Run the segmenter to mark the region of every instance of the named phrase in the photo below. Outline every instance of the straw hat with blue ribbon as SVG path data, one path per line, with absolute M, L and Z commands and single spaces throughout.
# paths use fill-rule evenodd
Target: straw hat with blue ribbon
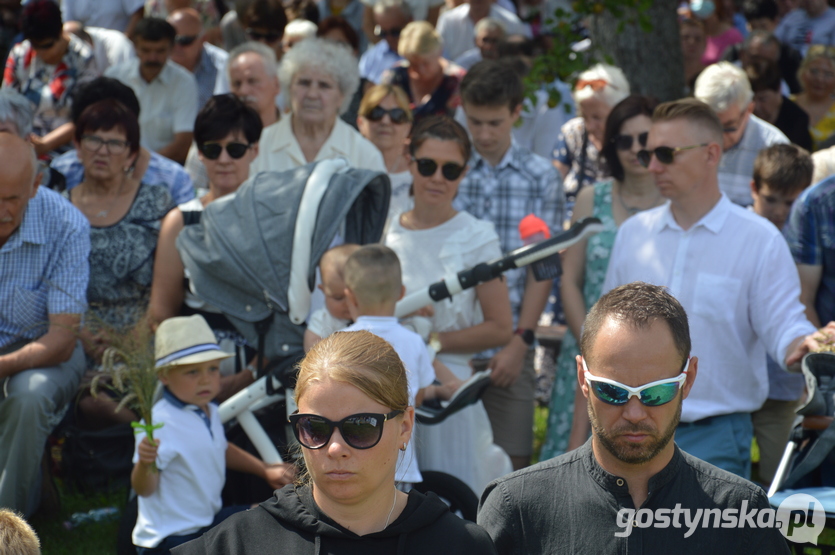
M 235 355 L 220 349 L 216 341 L 214 333 L 201 315 L 170 318 L 162 322 L 157 329 L 155 339 L 155 365 L 158 369 L 163 367 L 187 365 L 228 358 Z

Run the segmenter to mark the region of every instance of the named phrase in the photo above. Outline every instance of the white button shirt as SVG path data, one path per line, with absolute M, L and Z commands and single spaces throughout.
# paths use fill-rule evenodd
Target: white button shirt
M 167 61 L 159 75 L 150 83 L 146 82 L 139 72 L 139 59 L 134 59 L 111 67 L 105 72 L 106 76 L 114 78 L 131 87 L 139 100 L 141 111 L 139 120 L 142 146 L 155 152 L 171 143 L 176 133 L 193 131 L 198 108 L 198 98 L 196 81 L 191 73 L 171 60 Z
M 803 306 L 799 301 L 800 286 L 798 274 L 787 245 L 780 233 L 769 221 L 735 205 L 723 194 L 716 206 L 686 232 L 676 223 L 669 204 L 635 215 L 624 222 L 617 234 L 603 289 L 604 293 L 620 285 L 637 281 L 666 286 L 684 307 L 688 315 L 693 355 L 699 358 L 698 373 L 694 386 L 683 406 L 682 421 L 689 422 L 712 416 L 758 410 L 766 399 L 768 392 L 766 352 L 783 364 L 789 344 L 796 338 L 816 331 L 805 318 Z
M 475 38 L 474 23 L 469 16 L 470 6 L 467 2 L 457 7 L 442 13 L 439 18 L 436 31 L 442 36 L 444 55 L 446 59 L 453 60 L 459 57 L 467 51 L 475 47 Z M 532 35 L 530 26 L 522 22 L 516 14 L 500 6 L 493 4 L 490 9 L 488 17 L 498 20 L 504 27 L 506 35 L 522 35 L 531 39 Z

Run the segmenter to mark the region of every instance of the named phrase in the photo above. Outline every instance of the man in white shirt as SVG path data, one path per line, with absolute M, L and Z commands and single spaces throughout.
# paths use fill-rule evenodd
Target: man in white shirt
M 814 44 L 835 45 L 835 8 L 829 7 L 826 0 L 801 0 L 800 5 L 784 16 L 774 31 L 775 36 L 783 43 L 788 44 L 805 55 L 808 47 Z
M 104 74 L 119 80 L 132 88 L 140 101 L 141 113 L 139 120 L 143 146 L 181 164 L 185 161 L 191 143 L 193 127 L 197 112 L 198 93 L 194 76 L 182 67 L 169 60 L 176 35 L 175 29 L 166 21 L 158 18 L 145 18 L 136 25 L 135 40 L 136 59 L 109 68 Z
M 720 62 L 705 68 L 696 80 L 694 96 L 711 107 L 721 122 L 723 134 L 722 146 L 724 153 L 721 158 L 718 170 L 719 187 L 733 202 L 747 207 L 753 203 L 750 187 L 750 183 L 755 159 L 760 150 L 774 144 L 789 143 L 788 138 L 774 126 L 753 115 L 754 105 L 754 97 L 748 77 L 742 69 L 728 62 Z
M 97 75 L 101 75 L 110 67 L 135 58 L 133 43 L 121 32 L 99 27 L 85 27 L 81 22 L 71 21 L 64 24 L 64 31 L 73 34 L 91 46 L 93 50 L 95 69 Z
M 720 191 L 717 172 L 722 155 L 723 127 L 709 106 L 693 98 L 661 104 L 655 111 L 646 149 L 638 155 L 654 175 L 660 191 L 671 202 L 631 217 L 618 230 L 602 292 L 635 280 L 666 286 L 685 308 L 690 319 L 693 352 L 701 354 L 699 378 L 684 405 L 676 440 L 682 449 L 719 467 L 747 478 L 750 474 L 751 412 L 760 408 L 768 395 L 766 353 L 786 367 L 798 362 L 814 343 L 810 336 L 816 329 L 807 320 L 799 300 L 800 282 L 785 240 L 770 222 L 734 204 Z
M 489 17 L 500 22 L 504 27 L 507 35 L 523 35 L 529 38 L 533 36 L 530 27 L 519 19 L 517 15 L 497 5 L 493 4 L 491 0 L 470 0 L 470 1 L 443 13 L 438 20 L 437 29 L 443 39 L 444 51 L 444 57 L 450 60 L 454 60 L 476 46 L 475 39 L 475 24 L 485 17 Z
M 454 60 L 456 64 L 467 70 L 480 61 L 484 59 L 498 59 L 499 55 L 499 42 L 505 38 L 505 33 L 503 24 L 497 20 L 488 17 L 480 20 L 474 27 L 475 37 L 475 47 L 469 50 Z

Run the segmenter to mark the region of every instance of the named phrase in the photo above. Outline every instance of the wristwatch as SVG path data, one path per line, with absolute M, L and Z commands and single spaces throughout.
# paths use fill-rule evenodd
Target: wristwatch
M 442 347 L 440 339 L 438 332 L 431 332 L 429 338 L 428 346 L 437 354 L 440 351 Z
M 526 345 L 530 346 L 534 344 L 535 340 L 535 332 L 531 329 L 517 328 L 514 332 L 515 335 L 519 335 L 525 343 Z

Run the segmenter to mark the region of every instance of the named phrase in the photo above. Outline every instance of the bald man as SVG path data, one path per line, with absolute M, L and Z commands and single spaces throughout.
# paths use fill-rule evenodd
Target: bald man
M 86 291 L 88 283 L 90 242 L 88 221 L 79 211 L 57 193 L 39 186 L 38 164 L 30 144 L 10 133 L 0 133 L 0 159 L 4 160 L 0 180 L 0 470 L 0 507 L 12 508 L 28 516 L 34 512 L 39 501 L 38 477 L 47 437 L 60 418 L 62 410 L 75 393 L 85 368 L 84 352 L 76 338 L 76 329 L 86 308 Z
M 197 82 L 198 90 L 198 112 L 212 96 L 218 94 L 224 94 L 229 92 L 229 85 L 226 73 L 227 53 L 220 48 L 205 42 L 203 25 L 199 13 L 191 7 L 172 11 L 166 20 L 175 28 L 176 32 L 173 50 L 171 54 L 171 60 L 182 66 L 193 74 Z

